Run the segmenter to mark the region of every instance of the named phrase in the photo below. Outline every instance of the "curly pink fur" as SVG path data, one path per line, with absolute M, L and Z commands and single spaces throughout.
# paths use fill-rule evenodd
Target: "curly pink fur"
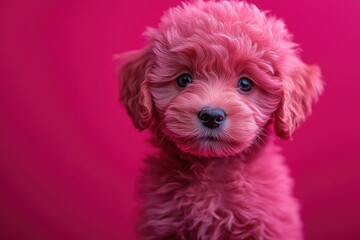
M 199 0 L 168 10 L 157 29 L 150 28 L 145 33 L 150 42 L 145 48 L 122 56 L 124 63 L 120 66 L 121 97 L 136 127 L 141 130 L 150 127 L 154 135 L 154 143 L 160 150 L 156 155 L 148 158 L 139 183 L 139 190 L 142 201 L 138 229 L 139 239 L 277 239 L 281 240 L 302 239 L 302 228 L 297 201 L 292 196 L 292 180 L 280 154 L 272 142 L 269 127 L 274 126 L 276 135 L 287 140 L 311 112 L 311 106 L 321 92 L 323 87 L 318 66 L 305 65 L 298 56 L 298 50 L 283 22 L 264 13 L 251 4 L 234 1 L 203 1 Z M 203 127 L 198 118 L 198 112 L 205 107 L 221 108 L 226 114 L 226 119 L 220 128 L 210 130 Z M 246 95 L 238 89 L 237 82 L 242 75 L 250 78 L 256 88 Z M 193 82 L 183 89 L 176 85 L 176 78 L 185 72 L 193 77 Z

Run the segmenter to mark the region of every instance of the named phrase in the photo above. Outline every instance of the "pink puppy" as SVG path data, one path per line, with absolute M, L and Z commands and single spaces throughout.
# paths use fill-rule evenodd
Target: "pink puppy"
M 142 202 L 137 230 L 140 239 L 197 239 L 201 240 L 250 239 L 263 240 L 267 239 L 284 240 L 302 239 L 302 225 L 297 201 L 292 195 L 293 184 L 278 148 L 273 143 L 270 132 L 273 126 L 277 136 L 287 140 L 310 113 L 312 103 L 323 90 L 319 67 L 307 65 L 300 60 L 297 47 L 283 22 L 262 12 L 252 4 L 234 1 L 203 1 L 199 0 L 169 10 L 163 17 L 157 29 L 148 29 L 145 34 L 149 40 L 146 48 L 123 55 L 120 69 L 121 97 L 136 127 L 141 130 L 150 128 L 154 136 L 154 143 L 159 149 L 159 153 L 147 159 L 139 185 Z

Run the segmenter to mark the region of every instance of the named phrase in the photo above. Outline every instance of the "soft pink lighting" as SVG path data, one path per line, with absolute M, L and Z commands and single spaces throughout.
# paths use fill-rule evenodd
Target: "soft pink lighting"
M 146 26 L 156 26 L 164 10 L 179 3 L 175 0 L 145 1 L 16 1 L 4 0 L 0 4 L 0 239 L 135 239 L 132 229 L 134 218 L 134 185 L 143 156 L 152 151 L 146 142 L 147 133 L 139 134 L 118 102 L 118 85 L 112 60 L 113 54 L 144 47 L 144 38 L 140 36 Z M 285 21 L 303 50 L 302 57 L 308 63 L 320 64 L 326 84 L 325 91 L 314 109 L 314 113 L 294 135 L 294 141 L 281 142 L 296 183 L 295 192 L 302 205 L 306 240 L 360 239 L 360 208 L 359 141 L 360 129 L 359 98 L 360 76 L 358 68 L 360 33 L 360 1 L 355 0 L 333 1 L 267 1 L 253 0 L 260 8 L 267 9 Z

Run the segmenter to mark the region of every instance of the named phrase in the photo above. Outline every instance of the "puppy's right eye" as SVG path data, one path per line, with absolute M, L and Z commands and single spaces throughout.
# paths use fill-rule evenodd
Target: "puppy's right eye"
M 182 75 L 178 76 L 176 81 L 178 86 L 182 88 L 185 88 L 188 84 L 192 83 L 192 77 L 188 74 L 180 74 Z

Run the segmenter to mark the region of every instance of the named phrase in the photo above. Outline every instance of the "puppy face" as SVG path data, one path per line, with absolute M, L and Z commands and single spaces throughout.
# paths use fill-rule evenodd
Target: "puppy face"
M 154 67 L 149 77 L 149 87 L 155 108 L 161 122 L 160 127 L 162 132 L 182 150 L 193 154 L 212 157 L 232 155 L 240 152 L 252 145 L 271 118 L 280 101 L 281 95 L 281 82 L 274 76 L 270 64 L 260 56 L 246 56 L 242 53 L 238 42 L 230 40 L 224 45 L 225 40 L 212 36 L 208 39 L 198 32 L 194 32 L 192 37 L 196 38 L 192 41 L 183 41 L 167 50 L 162 44 L 159 50 L 164 54 Z
M 201 156 L 212 157 L 223 157 L 240 153 L 265 137 L 263 132 L 273 118 L 275 122 L 275 130 L 280 137 L 289 138 L 294 130 L 305 118 L 310 113 L 312 100 L 316 99 L 322 88 L 318 68 L 305 65 L 296 55 L 296 49 L 282 22 L 272 18 L 268 18 L 254 6 L 240 2 L 198 2 L 172 9 L 164 16 L 158 29 L 149 29 L 146 34 L 150 41 L 148 46 L 142 50 L 131 53 L 126 57 L 126 62 L 120 70 L 122 85 L 121 98 L 124 102 L 137 127 L 142 130 L 150 125 L 175 144 L 180 150 Z

